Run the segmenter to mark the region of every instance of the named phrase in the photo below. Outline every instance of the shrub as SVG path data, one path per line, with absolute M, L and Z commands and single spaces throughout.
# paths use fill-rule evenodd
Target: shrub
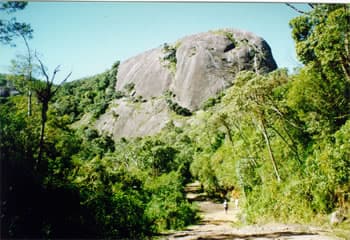
M 179 45 L 180 44 L 178 44 L 174 46 L 168 45 L 166 42 L 163 47 L 163 50 L 164 56 L 161 60 L 161 62 L 164 62 L 166 67 L 170 70 L 171 73 L 175 75 L 176 71 L 177 58 L 176 57 L 176 52 Z
M 164 174 L 154 179 L 150 180 L 145 183 L 145 188 L 149 193 L 151 197 L 146 209 L 146 214 L 150 220 L 154 223 L 154 226 L 157 231 L 160 231 L 168 229 L 177 229 L 182 228 L 187 225 L 194 222 L 197 218 L 196 216 L 194 207 L 186 200 L 183 189 L 182 180 L 178 173 L 174 172 L 170 172 L 169 174 Z
M 192 114 L 192 112 L 188 109 L 179 105 L 177 102 L 175 102 L 169 98 L 166 101 L 169 108 L 177 114 L 179 115 L 186 116 L 191 116 Z
M 129 93 L 131 93 L 132 89 L 133 91 L 135 87 L 135 83 L 131 82 L 132 83 L 129 83 L 125 85 L 124 84 L 124 89 Z

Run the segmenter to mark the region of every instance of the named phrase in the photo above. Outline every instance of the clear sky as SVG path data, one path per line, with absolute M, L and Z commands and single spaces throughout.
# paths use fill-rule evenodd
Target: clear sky
M 163 2 L 159 3 L 151 2 L 144 3 L 138 2 L 30 2 L 25 9 L 14 14 L 18 20 L 30 23 L 34 31 L 34 38 L 29 42 L 31 47 L 41 54 L 43 61 L 51 73 L 57 64 L 61 64 L 62 76 L 72 70 L 71 80 L 93 75 L 108 70 L 117 59 L 122 61 L 139 53 L 159 46 L 166 42 L 171 43 L 185 36 L 201 32 L 223 28 L 235 28 L 250 31 L 264 38 L 272 48 L 273 55 L 279 67 L 286 67 L 291 70 L 299 64 L 296 58 L 294 44 L 288 22 L 299 14 L 283 3 L 178 3 Z M 5 73 L 9 70 L 10 60 L 15 58 L 16 54 L 25 53 L 25 46 L 23 42 L 17 41 L 17 47 L 0 45 L 0 72 Z M 2 12 L 0 18 L 9 17 Z M 294 5 L 305 9 L 305 5 Z

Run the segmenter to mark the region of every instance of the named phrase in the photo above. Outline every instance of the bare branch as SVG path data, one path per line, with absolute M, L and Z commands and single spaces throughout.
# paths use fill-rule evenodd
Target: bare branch
M 308 3 L 308 6 L 312 8 L 313 10 L 315 6 L 313 5 L 315 4 L 310 3 Z
M 289 3 L 284 3 L 291 8 L 299 13 L 304 14 L 310 14 L 308 13 L 303 11 L 297 8 Z
M 31 81 L 32 79 L 32 56 L 28 41 L 25 35 L 26 34 L 23 34 L 20 30 L 18 33 L 23 39 L 25 43 L 27 49 L 28 55 L 27 62 L 28 60 L 28 74 L 27 78 L 28 78 L 27 80 Z
M 53 83 L 54 80 L 56 75 L 60 70 L 59 67 L 60 69 L 60 65 L 56 66 L 56 67 L 54 71 L 51 79 L 51 83 Z
M 71 75 L 72 74 L 72 70 L 60 84 L 61 85 L 66 82 Z
M 47 83 L 49 83 L 49 77 L 45 69 L 44 65 L 40 59 L 37 55 L 35 51 L 35 56 L 38 61 L 39 61 L 42 73 L 43 73 L 46 79 Z
M 72 74 L 72 70 L 66 77 L 57 87 L 53 92 L 54 95 L 60 88 L 63 84 L 64 83 L 66 82 L 71 75 Z

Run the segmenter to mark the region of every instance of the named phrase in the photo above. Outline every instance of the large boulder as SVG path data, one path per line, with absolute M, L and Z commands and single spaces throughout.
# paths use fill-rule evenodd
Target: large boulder
M 117 103 L 118 107 L 114 107 L 100 118 L 95 126 L 102 131 L 113 133 L 114 137 L 142 136 L 157 133 L 170 119 L 170 112 L 164 96 L 170 97 L 173 104 L 193 112 L 199 109 L 204 101 L 233 84 L 237 73 L 244 70 L 250 70 L 262 75 L 277 68 L 269 46 L 263 39 L 249 32 L 232 29 L 224 29 L 222 30 L 205 32 L 185 37 L 170 45 L 166 44 L 160 47 L 144 52 L 121 63 L 118 70 L 116 90 L 125 93 L 129 99 L 138 99 L 143 101 L 137 104 L 137 109 L 125 103 L 125 99 Z M 119 117 L 113 117 L 111 111 Z
M 165 46 L 148 51 L 129 59 L 121 64 L 118 72 L 116 89 L 122 91 L 125 85 L 133 83 L 135 90 L 134 94 L 139 95 L 147 99 L 158 96 L 169 90 L 175 94 L 176 101 L 182 106 L 192 110 L 197 110 L 205 100 L 232 84 L 235 76 L 239 71 L 246 70 L 250 70 L 260 73 L 266 73 L 278 68 L 272 56 L 269 45 L 260 37 L 248 32 L 230 29 L 212 31 L 189 36 L 182 38 L 174 44 Z M 173 54 L 177 57 L 166 59 Z

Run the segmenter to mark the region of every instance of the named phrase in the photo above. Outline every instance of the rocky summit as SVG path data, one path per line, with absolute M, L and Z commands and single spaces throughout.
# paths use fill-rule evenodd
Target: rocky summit
M 96 123 L 97 129 L 111 133 L 115 138 L 151 135 L 162 129 L 171 118 L 170 113 L 175 109 L 185 114 L 197 111 L 207 99 L 214 96 L 234 83 L 235 76 L 241 71 L 248 70 L 261 74 L 267 73 L 277 68 L 269 46 L 264 39 L 249 32 L 232 29 L 223 29 L 188 36 L 181 39 L 172 44 L 165 44 L 160 47 L 144 52 L 121 63 L 117 76 L 116 91 L 124 93 L 125 97 L 112 102 L 109 109 Z

